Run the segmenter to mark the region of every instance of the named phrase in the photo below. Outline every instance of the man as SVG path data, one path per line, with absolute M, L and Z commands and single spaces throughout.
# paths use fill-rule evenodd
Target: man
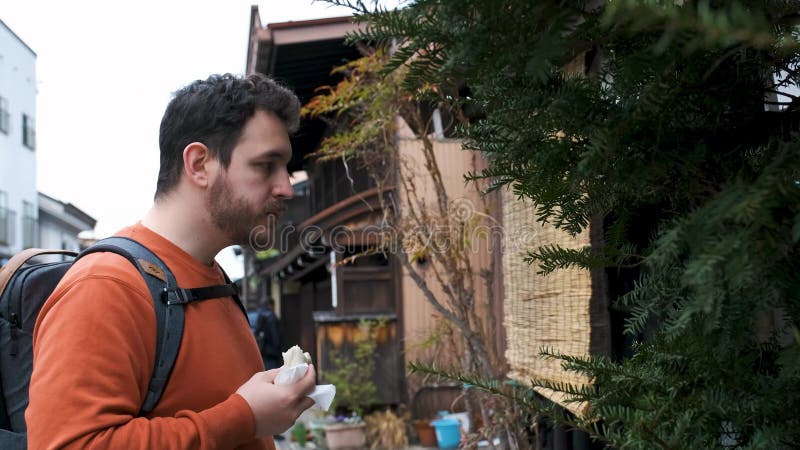
M 41 310 L 34 332 L 34 367 L 30 387 L 30 402 L 26 415 L 29 449 L 82 448 L 111 449 L 274 449 L 271 436 L 285 431 L 313 401 L 307 397 L 316 383 L 313 367 L 298 383 L 284 386 L 271 383 L 278 370 L 264 372 L 260 355 L 247 320 L 230 297 L 190 303 L 185 309 L 186 322 L 180 350 L 164 394 L 152 413 L 138 417 L 155 361 L 156 326 L 152 298 L 140 273 L 125 258 L 108 252 L 88 255 L 74 264 Z M 292 154 L 288 134 L 298 127 L 299 102 L 294 94 L 264 76 L 253 75 L 244 79 L 228 75 L 215 75 L 179 90 L 166 109 L 160 128 L 161 163 L 154 204 L 140 222 L 117 233 L 144 244 L 164 261 L 183 288 L 225 284 L 214 256 L 226 246 L 248 243 L 251 234 L 271 227 L 293 193 L 286 167 Z M 124 170 L 124 158 L 114 170 Z
M 275 302 L 271 297 L 259 306 L 258 315 L 254 332 L 256 339 L 259 344 L 264 365 L 267 370 L 280 367 L 282 364 L 281 360 L 282 356 L 282 335 L 279 321 L 274 311 Z

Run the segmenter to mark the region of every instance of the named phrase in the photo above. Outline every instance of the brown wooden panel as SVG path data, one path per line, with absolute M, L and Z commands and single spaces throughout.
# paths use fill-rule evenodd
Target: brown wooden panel
M 382 312 L 393 313 L 395 309 L 394 304 L 393 291 L 389 282 L 385 281 L 350 281 L 344 283 L 341 296 L 339 300 L 340 305 L 338 309 L 341 313 L 346 314 L 369 312 Z
M 341 280 L 341 288 L 337 310 L 341 314 L 368 313 L 376 312 L 385 313 L 394 313 L 396 309 L 396 302 L 390 265 L 384 266 L 340 267 L 338 272 Z
M 297 321 L 287 323 L 287 328 L 292 327 L 296 329 L 298 333 L 297 340 L 301 348 L 310 353 L 314 362 L 317 359 L 315 330 L 313 323 L 314 297 L 314 284 L 309 284 L 301 286 L 299 302 L 301 309 L 301 315 Z
M 303 322 L 304 313 L 300 295 L 291 295 L 283 294 L 281 301 L 281 325 L 284 337 L 284 347 L 288 348 L 293 345 L 299 345 L 304 349 L 301 339 L 303 332 L 302 328 L 295 325 Z
M 413 394 L 411 402 L 411 407 L 413 418 L 425 420 L 431 420 L 437 418 L 437 412 L 445 410 L 445 411 L 454 412 L 466 411 L 466 407 L 464 395 L 464 391 L 461 385 L 427 385 L 423 386 Z

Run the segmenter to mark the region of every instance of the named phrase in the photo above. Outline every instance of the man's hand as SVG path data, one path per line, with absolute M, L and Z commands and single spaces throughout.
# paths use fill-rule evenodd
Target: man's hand
M 306 396 L 314 390 L 316 377 L 313 365 L 309 365 L 309 369 L 303 377 L 295 383 L 287 385 L 276 385 L 272 383 L 278 373 L 279 369 L 256 373 L 247 382 L 237 389 L 236 393 L 243 397 L 250 407 L 254 414 L 256 427 L 256 437 L 262 437 L 276 435 L 284 432 L 292 426 L 301 413 L 313 405 L 314 401 Z

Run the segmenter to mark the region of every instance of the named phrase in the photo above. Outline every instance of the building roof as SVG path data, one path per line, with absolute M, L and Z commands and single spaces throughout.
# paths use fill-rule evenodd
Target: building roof
M 345 34 L 359 29 L 351 16 L 273 23 L 262 26 L 257 6 L 252 6 L 251 11 L 251 28 L 248 50 L 247 73 L 264 73 L 275 77 L 291 85 L 302 102 L 306 103 L 314 96 L 316 87 L 330 84 L 331 80 L 330 71 L 334 68 L 361 56 L 357 48 L 344 44 Z
M 258 6 L 254 5 L 251 9 L 251 15 L 248 45 L 246 73 L 261 73 L 269 75 L 293 89 L 303 105 L 308 102 L 317 94 L 317 88 L 324 86 L 335 86 L 341 79 L 341 75 L 331 75 L 332 69 L 362 56 L 357 47 L 345 44 L 345 35 L 358 29 L 359 25 L 354 22 L 351 16 L 327 18 L 311 20 L 270 23 L 265 26 L 261 23 Z M 293 157 L 289 165 L 290 171 L 303 170 L 305 163 L 305 156 L 316 149 L 325 130 L 325 126 L 320 119 L 302 120 L 301 130 L 292 137 Z
M 39 202 L 38 202 L 40 213 L 45 213 L 59 220 L 80 230 L 93 229 L 98 221 L 71 203 L 65 203 L 47 195 L 39 192 Z
M 4 22 L 0 18 L 0 25 L 9 31 L 10 34 L 15 38 L 35 57 L 37 56 L 35 52 Z

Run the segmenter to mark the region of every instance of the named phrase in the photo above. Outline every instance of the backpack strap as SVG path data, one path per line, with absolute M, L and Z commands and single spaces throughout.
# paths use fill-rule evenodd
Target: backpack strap
M 224 297 L 230 297 L 236 295 L 237 291 L 236 287 L 230 284 L 187 289 L 176 287 L 164 288 L 162 295 L 165 299 L 167 305 L 184 304 L 194 301 L 205 299 Z
M 185 323 L 184 306 L 190 302 L 222 297 L 232 296 L 239 306 L 243 309 L 239 300 L 235 286 L 231 284 L 187 289 L 178 288 L 175 277 L 163 261 L 143 245 L 132 239 L 116 236 L 101 240 L 82 252 L 77 258 L 96 252 L 113 252 L 128 259 L 139 271 L 144 279 L 153 299 L 157 326 L 155 363 L 144 402 L 138 415 L 144 415 L 153 410 L 162 395 L 171 373 L 180 347 Z M 226 283 L 230 281 L 225 274 Z
M 233 286 L 235 291 L 231 296 L 243 314 L 247 322 L 249 323 L 249 318 L 245 307 L 238 294 L 239 289 L 231 280 L 223 268 L 220 265 L 219 268 L 223 275 L 225 282 L 229 285 Z

